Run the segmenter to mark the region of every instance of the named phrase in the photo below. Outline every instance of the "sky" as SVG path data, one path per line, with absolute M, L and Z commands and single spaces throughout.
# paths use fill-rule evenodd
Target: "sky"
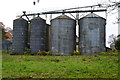
M 14 28 L 13 27 L 13 20 L 17 18 L 16 16 L 19 15 L 23 14 L 22 13 L 22 11 L 26 11 L 30 13 L 33 12 L 35 13 L 36 12 L 48 11 L 55 10 L 70 8 L 78 7 L 87 6 L 95 5 L 99 3 L 105 3 L 109 0 L 40 0 L 40 2 L 34 6 L 33 3 L 33 1 L 38 1 L 36 0 L 0 0 L 0 22 L 3 22 L 7 28 L 8 27 Z M 108 40 L 108 36 L 112 35 L 110 34 L 115 34 L 117 37 L 118 33 L 118 24 L 114 22 L 118 21 L 117 20 L 116 17 L 117 19 L 117 10 L 114 10 L 113 12 L 107 15 L 107 18 L 106 18 L 106 16 L 105 12 L 99 13 L 95 13 L 98 14 L 100 16 L 105 18 L 108 20 L 105 22 L 107 23 L 106 26 L 106 45 L 109 46 L 109 44 L 107 44 Z M 47 19 L 47 23 L 50 23 L 49 19 L 48 21 Z M 44 18 L 46 17 L 42 16 L 40 16 Z M 110 1 L 114 1 L 116 0 L 112 0 Z M 57 16 L 52 16 L 55 17 Z M 116 14 L 113 14 L 114 13 Z

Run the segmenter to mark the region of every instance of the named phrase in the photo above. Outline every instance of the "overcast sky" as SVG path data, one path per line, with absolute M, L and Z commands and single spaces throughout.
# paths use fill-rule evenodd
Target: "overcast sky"
M 6 27 L 10 27 L 13 28 L 13 20 L 17 18 L 15 17 L 23 12 L 22 11 L 40 12 L 44 11 L 55 10 L 63 9 L 68 8 L 78 7 L 85 6 L 95 5 L 102 2 L 103 3 L 109 0 L 40 0 L 40 2 L 34 6 L 33 3 L 33 1 L 38 1 L 36 0 L 0 0 L 0 22 L 3 22 L 4 23 Z M 117 24 L 113 24 L 116 20 L 117 22 L 117 13 L 115 14 L 109 13 L 111 14 L 108 14 L 107 18 L 106 33 L 106 43 L 108 40 L 108 36 L 112 34 L 118 35 L 118 26 Z M 106 18 L 105 15 L 105 13 L 96 13 L 99 15 L 105 18 Z M 117 10 L 115 11 L 113 11 L 113 13 L 117 12 Z M 112 0 L 110 1 L 114 1 L 116 0 Z M 49 24 L 49 21 L 48 22 Z M 108 47 L 108 44 L 107 45 Z

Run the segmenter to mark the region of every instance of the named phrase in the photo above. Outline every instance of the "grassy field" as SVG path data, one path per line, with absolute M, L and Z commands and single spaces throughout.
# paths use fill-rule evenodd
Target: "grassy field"
M 12 55 L 4 54 L 3 57 L 3 62 L 2 66 L 3 78 L 117 78 L 118 72 L 118 57 L 116 56 L 40 56 L 20 55 Z

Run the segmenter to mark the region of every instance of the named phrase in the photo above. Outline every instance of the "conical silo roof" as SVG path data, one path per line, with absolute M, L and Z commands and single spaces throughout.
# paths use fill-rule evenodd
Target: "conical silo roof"
M 38 16 L 39 17 L 35 17 L 32 19 L 40 19 L 44 20 L 44 19 Z
M 84 18 L 99 18 L 106 19 L 94 13 L 91 13 L 87 15 L 81 18 L 81 19 Z
M 61 15 L 53 19 L 72 19 L 72 18 L 68 16 L 63 14 L 64 15 Z
M 14 20 L 27 20 L 21 17 Z
M 85 16 L 86 17 L 102 17 L 94 13 L 91 13 Z

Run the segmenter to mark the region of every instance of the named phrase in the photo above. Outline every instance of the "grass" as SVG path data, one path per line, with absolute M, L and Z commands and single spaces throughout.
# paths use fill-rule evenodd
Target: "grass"
M 118 74 L 118 65 L 119 61 L 117 56 L 39 56 L 21 55 L 12 55 L 4 54 L 3 57 L 3 62 L 2 66 L 3 78 L 117 78 Z

